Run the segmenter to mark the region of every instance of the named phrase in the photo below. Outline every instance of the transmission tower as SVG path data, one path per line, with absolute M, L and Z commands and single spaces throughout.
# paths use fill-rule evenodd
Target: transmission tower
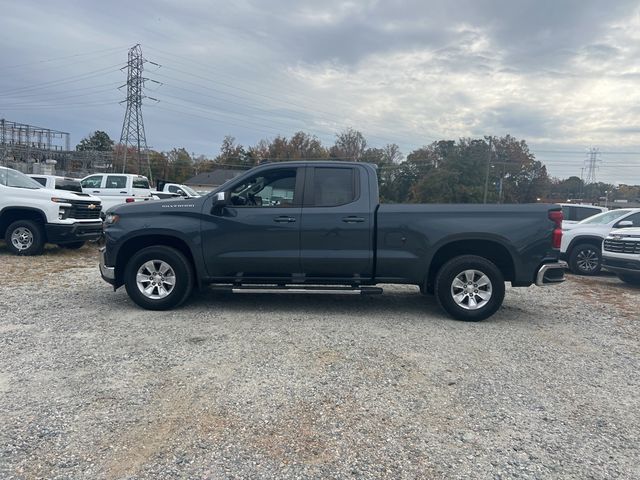
M 597 158 L 600 154 L 599 149 L 595 147 L 589 149 L 587 160 L 586 158 L 585 163 L 586 163 L 585 168 L 586 174 L 584 180 L 584 184 L 596 183 L 596 173 L 598 166 L 599 159 Z
M 127 157 L 130 149 L 135 152 L 139 173 L 147 169 L 151 181 L 151 170 L 148 155 L 149 153 L 146 138 L 142 112 L 142 105 L 145 98 L 158 102 L 158 100 L 144 94 L 145 82 L 161 83 L 143 76 L 144 64 L 148 63 L 158 66 L 159 65 L 144 58 L 140 44 L 136 44 L 128 51 L 128 61 L 126 66 L 127 72 L 127 83 L 118 88 L 127 87 L 126 99 L 119 103 L 126 103 L 126 111 L 121 132 L 120 143 L 124 149 L 122 171 L 125 172 L 127 164 Z

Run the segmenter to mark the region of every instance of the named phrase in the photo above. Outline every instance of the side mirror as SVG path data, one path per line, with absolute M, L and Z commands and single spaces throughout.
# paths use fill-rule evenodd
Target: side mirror
M 634 225 L 633 221 L 627 220 L 621 220 L 616 226 L 616 228 L 626 228 L 633 227 Z
M 185 192 L 181 189 L 179 189 L 175 192 L 180 196 L 186 197 L 187 196 Z

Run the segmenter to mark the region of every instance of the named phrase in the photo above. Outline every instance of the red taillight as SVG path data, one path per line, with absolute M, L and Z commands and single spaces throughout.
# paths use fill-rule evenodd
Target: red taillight
M 562 232 L 562 228 L 563 214 L 562 210 L 554 210 L 549 212 L 548 216 L 555 224 L 555 228 L 552 235 L 552 247 L 555 249 L 561 249 Z
M 133 198 L 126 198 L 125 202 L 127 203 L 131 203 L 135 202 L 135 199 Z

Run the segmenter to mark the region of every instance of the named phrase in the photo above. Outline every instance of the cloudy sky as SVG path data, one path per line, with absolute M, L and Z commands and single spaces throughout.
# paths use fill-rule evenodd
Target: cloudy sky
M 317 135 L 326 144 L 332 144 L 335 132 L 350 126 L 363 131 L 372 147 L 397 142 L 405 153 L 435 140 L 510 134 L 525 140 L 554 176 L 580 175 L 589 146 L 600 148 L 598 180 L 640 184 L 640 7 L 637 1 L 542 0 L 450 1 L 409 0 L 313 1 L 294 0 L 176 1 L 71 1 L 41 2 L 0 0 L 0 118 L 68 131 L 73 145 L 93 130 L 105 130 L 117 141 L 121 133 L 124 91 L 117 89 L 127 80 L 121 69 L 129 47 L 140 42 L 146 58 L 161 65 L 146 64 L 145 76 L 161 83 L 147 82 L 147 95 L 160 101 L 146 100 L 143 108 L 148 145 L 159 150 L 182 146 L 194 154 L 216 155 L 223 135 L 231 134 L 244 145 L 301 130 Z

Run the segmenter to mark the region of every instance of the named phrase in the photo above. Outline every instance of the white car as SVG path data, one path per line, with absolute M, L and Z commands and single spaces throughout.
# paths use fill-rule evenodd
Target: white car
M 106 173 L 104 174 L 96 174 L 87 176 L 80 181 L 84 192 L 98 197 L 102 200 L 103 212 L 114 206 L 119 204 L 153 200 L 155 197 L 152 195 L 148 179 L 144 176 L 132 174 L 126 174 Z
M 610 271 L 614 272 L 620 279 L 627 283 L 634 285 L 640 285 L 640 227 L 631 227 L 612 230 L 603 242 L 603 267 Z
M 633 209 L 623 209 L 607 211 L 588 218 L 574 225 L 569 229 L 564 228 L 561 245 L 561 259 L 567 261 L 572 272 L 581 275 L 595 275 L 600 272 L 602 265 L 602 243 L 612 229 L 633 226 L 640 226 L 640 208 Z
M 600 213 L 608 211 L 608 208 L 593 205 L 581 204 L 561 203 L 563 214 L 563 228 L 570 229 L 572 224 L 574 225 L 581 221 Z
M 43 188 L 39 183 L 20 172 L 9 168 L 0 167 L 0 238 L 4 237 L 9 252 L 20 255 L 39 255 L 44 249 L 45 243 L 54 243 L 66 248 L 74 249 L 79 248 L 88 240 L 96 240 L 102 236 L 102 223 L 100 219 L 101 203 L 98 198 L 82 193 Z

